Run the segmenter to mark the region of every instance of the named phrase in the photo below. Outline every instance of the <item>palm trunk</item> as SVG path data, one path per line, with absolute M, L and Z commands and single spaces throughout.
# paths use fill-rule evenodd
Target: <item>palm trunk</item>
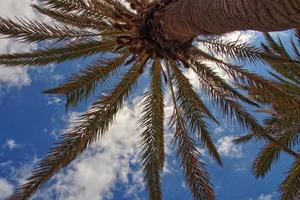
M 160 16 L 160 22 L 167 37 L 169 40 L 185 41 L 201 34 L 221 34 L 241 30 L 253 30 L 266 32 L 287 30 L 293 28 L 300 28 L 300 0 L 177 0 L 177 1 L 167 6 Z

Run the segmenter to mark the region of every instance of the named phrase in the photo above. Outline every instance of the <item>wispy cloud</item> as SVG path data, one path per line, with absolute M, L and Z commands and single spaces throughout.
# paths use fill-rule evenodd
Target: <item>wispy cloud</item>
M 60 104 L 63 100 L 61 98 L 55 97 L 49 97 L 48 100 L 47 105 L 58 104 Z
M 6 180 L 2 178 L 0 178 L 0 200 L 4 200 L 12 194 L 13 190 L 13 185 Z
M 263 194 L 259 196 L 258 200 L 272 200 L 273 199 L 273 195 L 271 194 Z
M 7 172 L 7 176 L 5 177 L 0 177 L 0 200 L 6 200 L 13 192 L 16 186 L 25 183 L 26 179 L 30 174 L 32 170 L 34 165 L 38 162 L 38 159 L 34 156 L 32 160 L 29 162 L 22 163 L 19 167 L 15 166 L 13 162 L 12 161 L 8 161 L 1 163 L 0 162 L 0 167 L 6 168 Z
M 216 133 L 218 135 L 222 134 L 225 130 L 224 129 L 224 128 L 220 126 L 214 129 L 214 133 Z
M 230 158 L 241 158 L 243 155 L 242 151 L 242 147 L 240 146 L 235 145 L 233 141 L 235 138 L 235 136 L 225 136 L 221 138 L 217 141 L 217 148 L 220 155 Z
M 20 147 L 20 146 L 15 140 L 11 139 L 7 139 L 4 145 L 3 144 L 3 148 L 6 148 L 10 150 L 13 150 Z

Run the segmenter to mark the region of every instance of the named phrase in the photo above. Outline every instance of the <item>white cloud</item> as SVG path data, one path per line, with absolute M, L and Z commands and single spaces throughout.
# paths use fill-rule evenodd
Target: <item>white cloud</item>
M 4 200 L 12 194 L 13 190 L 13 185 L 11 184 L 6 180 L 2 178 L 0 178 L 0 200 Z
M 222 128 L 221 126 L 216 128 L 215 127 L 214 132 L 219 135 L 220 134 L 224 132 L 225 131 L 223 127 Z
M 57 97 L 49 97 L 48 100 L 47 105 L 58 104 L 60 104 L 63 100 Z
M 217 148 L 220 155 L 231 158 L 241 158 L 243 155 L 242 151 L 242 147 L 240 146 L 235 145 L 233 141 L 236 138 L 233 136 L 225 136 L 221 138 L 217 141 Z
M 137 120 L 141 110 L 139 106 L 142 98 L 136 97 L 133 103 L 134 107 L 126 105 L 117 115 L 116 119 L 109 131 L 99 138 L 99 141 L 93 144 L 67 168 L 55 176 L 49 185 L 34 197 L 38 199 L 62 199 L 67 200 L 84 199 L 95 200 L 113 198 L 112 192 L 115 188 L 117 183 L 122 183 L 126 188 L 124 196 L 137 200 L 140 199 L 138 192 L 144 190 L 143 174 L 142 170 L 139 166 L 139 131 L 137 129 Z M 77 112 L 72 112 L 61 119 L 68 123 L 69 128 L 75 125 L 73 123 L 81 114 Z M 170 145 L 168 145 L 171 141 L 171 133 L 166 133 L 165 139 L 166 143 L 165 151 L 168 156 L 172 152 Z M 166 162 L 163 175 L 171 173 L 173 169 Z M 167 102 L 166 111 L 166 116 L 170 115 L 170 106 Z
M 0 167 L 4 167 L 9 166 L 13 163 L 12 162 L 11 160 L 8 160 L 0 163 Z
M 256 39 L 258 36 L 258 32 L 254 31 L 236 31 L 234 32 L 233 32 L 226 34 L 222 36 L 222 39 L 229 41 L 233 41 L 231 42 L 237 41 L 237 43 L 249 43 Z
M 0 0 L 0 9 L 1 17 L 8 17 L 12 18 L 16 17 L 23 17 L 25 16 L 30 19 L 36 18 L 37 15 L 29 5 L 35 1 L 29 0 Z M 3 86 L 12 87 L 20 87 L 30 85 L 31 81 L 26 68 L 18 68 L 0 67 L 0 90 L 3 90 Z M 21 51 L 19 50 L 25 51 L 31 49 L 36 48 L 36 45 L 31 45 L 27 44 L 23 45 L 19 43 L 13 39 L 6 39 L 0 38 L 1 43 L 0 48 L 0 53 L 14 52 Z
M 59 140 L 59 134 L 57 130 L 55 129 L 53 130 L 48 134 L 57 140 Z
M 4 0 L 0 0 L 1 4 L 1 16 L 13 17 L 16 16 L 22 16 L 26 15 L 29 18 L 33 18 L 37 15 L 36 14 L 32 9 L 30 6 L 30 4 L 34 3 L 36 1 L 30 0 L 12 0 L 8 1 Z
M 272 200 L 273 196 L 272 194 L 266 194 L 268 195 L 263 194 L 259 196 L 258 200 Z
M 127 185 L 130 181 L 126 195 L 134 197 L 135 193 L 140 189 L 143 188 L 143 176 L 141 170 L 133 170 L 130 165 L 138 165 L 138 160 L 137 156 L 138 148 L 138 131 L 136 130 L 137 118 L 136 120 L 137 111 L 126 107 L 117 115 L 115 122 L 107 133 L 99 139 L 99 141 L 94 144 L 65 170 L 54 177 L 53 184 L 52 184 L 38 194 L 37 194 L 36 198 L 41 199 L 52 199 L 54 194 L 56 199 L 72 200 L 79 199 L 100 200 L 109 197 L 113 197 L 112 191 L 115 187 L 116 182 L 120 182 Z M 78 113 L 74 113 L 69 116 L 73 122 L 78 115 Z
M 239 164 L 238 166 L 234 168 L 234 171 L 237 172 L 243 172 L 249 169 L 247 167 L 249 166 L 242 164 L 243 165 Z
M 18 87 L 27 86 L 31 84 L 31 80 L 28 74 L 27 75 L 27 70 L 23 68 L 15 68 L 1 67 L 0 70 L 0 86 L 2 82 L 3 83 L 9 87 L 14 86 L 14 87 Z
M 25 183 L 26 179 L 30 174 L 31 170 L 32 172 L 33 167 L 37 162 L 38 161 L 36 157 L 35 158 L 34 156 L 32 161 L 27 163 L 22 163 L 19 168 L 15 166 L 12 161 L 9 160 L 0 164 L 0 167 L 2 167 L 6 169 L 8 174 L 5 178 L 5 179 L 0 177 L 0 200 L 5 200 L 10 196 L 12 195 L 15 188 L 15 186 L 20 185 Z M 16 183 L 15 185 L 11 183 Z
M 19 147 L 21 145 L 17 144 L 17 142 L 15 140 L 11 139 L 7 139 L 4 145 L 3 144 L 3 148 L 8 148 L 9 150 L 13 150 Z

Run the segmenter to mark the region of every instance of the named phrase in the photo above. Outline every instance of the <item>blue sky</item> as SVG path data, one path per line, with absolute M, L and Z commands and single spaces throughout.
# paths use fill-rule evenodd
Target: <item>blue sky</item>
M 0 200 L 6 199 L 17 185 L 24 182 L 24 178 L 29 176 L 32 168 L 57 140 L 58 135 L 68 127 L 72 126 L 72 122 L 84 109 L 88 104 L 88 102 L 65 113 L 63 97 L 45 95 L 40 92 L 55 86 L 62 82 L 70 73 L 78 71 L 80 67 L 85 65 L 87 61 L 77 60 L 55 66 L 53 65 L 47 67 L 26 69 L 22 68 L 0 68 Z M 48 184 L 43 187 L 33 199 L 40 200 L 75 200 L 79 199 L 96 200 L 104 200 L 108 199 L 125 200 L 129 199 L 138 200 L 147 199 L 143 181 L 143 175 L 138 163 L 138 143 L 137 116 L 139 116 L 139 109 L 140 95 L 145 88 L 146 72 L 139 87 L 118 115 L 115 123 L 107 134 L 92 146 L 67 168 L 54 177 Z M 221 117 L 222 124 L 218 126 L 214 124 L 209 125 L 224 163 L 222 168 L 218 166 L 208 157 L 206 152 L 199 147 L 211 176 L 218 200 L 274 200 L 279 199 L 278 186 L 290 164 L 290 160 L 283 156 L 284 161 L 275 166 L 265 179 L 256 180 L 251 170 L 251 164 L 261 145 L 260 143 L 253 143 L 243 146 L 235 146 L 231 139 L 244 132 L 237 126 L 227 123 L 225 119 Z M 184 179 L 178 165 L 178 161 L 174 155 L 174 148 L 171 143 L 172 131 L 166 131 L 167 153 L 167 159 L 166 166 L 162 175 L 163 181 L 163 191 L 165 200 L 192 199 L 191 193 L 184 183 Z M 41 18 L 29 8 L 30 0 L 0 0 L 0 10 L 1 16 L 26 16 L 30 18 Z M 11 40 L 1 40 L 0 47 L 0 52 L 25 50 L 38 47 L 34 45 L 24 47 Z M 247 33 L 240 38 L 245 41 L 260 38 L 254 33 Z M 196 89 L 199 89 L 192 74 L 188 74 Z M 167 101 L 166 113 L 171 113 L 171 104 Z M 239 34 L 234 34 L 227 37 L 236 38 Z M 262 73 L 262 66 L 255 69 Z

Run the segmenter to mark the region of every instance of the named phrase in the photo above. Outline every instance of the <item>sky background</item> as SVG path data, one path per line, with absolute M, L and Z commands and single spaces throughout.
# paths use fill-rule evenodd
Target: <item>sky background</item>
M 0 67 L 0 200 L 6 199 L 18 185 L 24 183 L 25 178 L 29 176 L 33 167 L 57 140 L 59 135 L 76 119 L 88 104 L 84 103 L 75 109 L 65 112 L 63 98 L 58 96 L 52 96 L 41 94 L 43 90 L 56 86 L 72 73 L 79 71 L 80 67 L 86 66 L 88 61 L 76 60 L 57 65 L 50 65 L 46 67 L 33 67 L 29 69 L 21 68 L 10 68 Z M 145 73 L 137 89 L 119 113 L 113 126 L 98 142 L 92 145 L 68 167 L 58 174 L 35 195 L 34 200 L 104 200 L 108 199 L 125 200 L 142 200 L 147 198 L 143 181 L 143 175 L 139 166 L 138 149 L 138 137 L 139 133 L 137 121 L 140 111 L 138 105 L 141 99 L 141 95 L 147 85 L 147 73 Z M 283 156 L 283 160 L 263 179 L 256 180 L 251 170 L 252 162 L 260 147 L 261 143 L 252 143 L 242 146 L 233 145 L 232 139 L 245 132 L 237 126 L 227 123 L 223 116 L 219 116 L 222 125 L 210 124 L 210 129 L 224 163 L 222 168 L 209 158 L 206 152 L 198 146 L 203 155 L 203 159 L 207 165 L 218 200 L 274 200 L 279 199 L 278 186 L 291 163 L 289 159 Z M 165 200 L 193 199 L 189 189 L 186 185 L 174 154 L 175 150 L 171 142 L 172 134 L 171 130 L 166 130 L 166 150 L 167 155 L 166 165 L 162 175 L 162 187 Z M 0 0 L 0 15 L 10 17 L 27 17 L 31 19 L 38 19 L 42 18 L 29 7 L 31 0 Z M 28 45 L 24 46 L 11 39 L 0 39 L 0 52 L 14 52 L 40 48 L 36 45 Z M 257 42 L 261 39 L 261 35 L 252 32 L 244 33 L 240 39 L 247 41 Z M 200 91 L 196 79 L 193 74 L 187 73 L 196 90 Z M 167 118 L 173 109 L 167 97 L 166 107 Z M 266 71 L 263 66 L 257 66 L 254 70 L 260 73 Z M 238 38 L 239 32 L 226 36 L 232 39 Z

